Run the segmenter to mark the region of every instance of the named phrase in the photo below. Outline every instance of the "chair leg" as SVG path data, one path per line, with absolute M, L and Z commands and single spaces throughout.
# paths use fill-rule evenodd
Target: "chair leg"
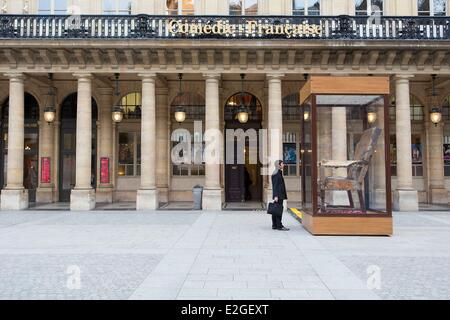
M 361 190 L 356 191 L 358 192 L 359 201 L 360 203 L 361 209 L 363 213 L 366 213 L 366 209 L 363 193 L 363 191 Z
M 354 203 L 352 193 L 352 191 L 348 190 L 347 193 L 348 193 L 349 203 L 351 208 L 354 208 Z

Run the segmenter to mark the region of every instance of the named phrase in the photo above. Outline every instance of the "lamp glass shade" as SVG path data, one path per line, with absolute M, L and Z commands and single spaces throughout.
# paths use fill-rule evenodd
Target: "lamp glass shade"
M 186 113 L 184 112 L 185 111 L 179 110 L 175 112 L 175 120 L 179 123 L 181 123 L 185 121 L 186 119 Z
M 123 119 L 123 115 L 122 111 L 116 111 L 116 110 L 112 112 L 112 120 L 117 123 L 121 122 Z
M 305 111 L 303 115 L 304 119 L 304 121 L 309 121 L 310 119 L 310 113 L 309 111 Z
M 44 111 L 44 120 L 48 123 L 52 123 L 55 119 L 55 115 L 56 117 L 55 111 L 51 110 L 48 110 Z
M 377 118 L 377 113 L 374 111 L 369 111 L 367 114 L 367 119 L 368 123 L 372 124 L 376 122 Z
M 240 123 L 247 123 L 249 119 L 249 113 L 245 111 L 240 111 L 239 113 L 238 111 L 237 118 Z
M 430 113 L 430 119 L 432 123 L 436 125 L 439 124 L 442 120 L 442 114 L 438 108 L 433 108 L 431 112 Z

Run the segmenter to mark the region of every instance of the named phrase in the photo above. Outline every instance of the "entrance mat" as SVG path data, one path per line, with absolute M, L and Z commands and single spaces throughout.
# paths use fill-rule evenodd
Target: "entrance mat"
M 295 219 L 299 221 L 301 223 L 302 223 L 303 215 L 303 214 L 299 209 L 295 208 L 288 208 L 289 212 L 293 215 Z
M 261 202 L 228 202 L 224 204 L 222 209 L 226 211 L 260 211 L 265 210 L 265 204 Z

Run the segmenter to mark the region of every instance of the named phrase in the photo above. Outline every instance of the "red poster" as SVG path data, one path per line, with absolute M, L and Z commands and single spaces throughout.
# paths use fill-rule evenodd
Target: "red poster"
M 51 183 L 51 174 L 50 176 L 51 168 L 51 158 L 49 157 L 42 157 L 41 160 L 41 183 Z
M 100 175 L 101 175 L 100 179 L 100 183 L 105 184 L 106 184 L 110 183 L 109 170 L 109 158 L 105 157 L 102 157 L 100 160 Z

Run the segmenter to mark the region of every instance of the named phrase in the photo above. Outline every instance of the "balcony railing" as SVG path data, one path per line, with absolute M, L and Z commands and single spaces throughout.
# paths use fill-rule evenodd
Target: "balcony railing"
M 295 16 L 243 16 L 239 17 L 229 16 L 151 16 L 147 15 L 127 16 L 84 15 L 80 16 L 36 15 L 0 15 L 0 39 L 7 39 L 220 39 L 318 39 L 341 40 L 450 40 L 450 17 L 385 17 L 321 16 L 317 17 Z

